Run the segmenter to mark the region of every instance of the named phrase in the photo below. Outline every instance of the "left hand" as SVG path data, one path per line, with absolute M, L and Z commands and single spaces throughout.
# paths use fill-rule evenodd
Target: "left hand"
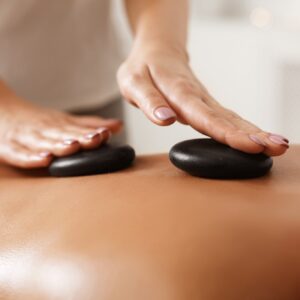
M 120 67 L 118 71 L 117 77 L 121 92 L 125 99 L 142 110 L 149 119 L 156 124 L 164 126 L 172 124 L 177 120 L 182 123 L 189 125 L 198 131 L 222 143 L 227 144 L 233 148 L 249 153 L 258 153 L 263 152 L 268 155 L 274 156 L 283 154 L 288 148 L 288 141 L 283 137 L 279 135 L 266 132 L 248 121 L 242 118 L 234 112 L 224 107 L 215 100 L 201 82 L 194 75 L 189 65 L 187 54 L 183 51 L 170 47 L 162 47 L 161 45 L 141 48 L 134 48 L 129 57 Z

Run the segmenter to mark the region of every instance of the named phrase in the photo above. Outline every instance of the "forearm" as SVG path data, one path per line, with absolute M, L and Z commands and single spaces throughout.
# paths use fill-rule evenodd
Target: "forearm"
M 134 46 L 138 47 L 141 45 L 167 45 L 181 50 L 179 51 L 185 51 L 186 46 L 187 34 L 188 7 L 188 0 L 125 0 L 128 17 L 135 39 Z

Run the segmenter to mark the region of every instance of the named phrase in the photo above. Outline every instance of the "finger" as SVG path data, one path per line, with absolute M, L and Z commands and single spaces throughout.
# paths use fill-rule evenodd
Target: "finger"
M 79 142 L 73 139 L 67 139 L 63 140 L 55 139 L 44 136 L 38 132 L 23 132 L 14 138 L 18 143 L 32 150 L 37 152 L 43 151 L 47 151 L 51 153 L 56 156 L 66 156 L 74 153 L 80 150 L 80 146 Z
M 265 146 L 263 151 L 266 155 L 271 156 L 277 156 L 281 155 L 286 152 L 289 147 L 288 143 L 290 142 L 282 136 L 266 132 L 261 129 L 257 126 L 250 122 L 244 119 L 234 112 L 222 107 L 221 112 L 229 121 L 235 124 L 239 128 L 245 131 L 248 135 L 251 140 L 259 144 Z M 215 106 L 215 109 L 220 110 L 219 108 Z
M 177 115 L 195 129 L 200 132 L 211 137 L 217 141 L 228 145 L 236 149 L 249 153 L 259 153 L 264 151 L 264 146 L 256 143 L 248 137 L 248 134 L 234 123 L 229 120 L 220 112 L 219 112 L 213 107 L 207 106 L 205 99 L 202 99 L 202 95 L 198 85 L 194 81 L 183 78 L 179 78 L 173 82 L 169 78 L 165 78 L 165 80 L 157 83 L 166 96 L 167 95 L 170 103 L 177 113 Z
M 64 144 L 69 141 L 71 142 L 75 141 L 79 143 L 81 149 L 93 149 L 98 147 L 107 140 L 108 130 L 107 128 L 105 131 L 103 127 L 92 130 L 94 131 L 87 130 L 89 129 L 78 127 L 80 126 L 67 125 L 63 129 L 55 128 L 50 128 L 42 132 L 47 137 L 55 138 L 55 139 L 64 141 Z
M 178 108 L 181 112 L 187 122 L 195 129 L 200 132 L 205 134 L 222 143 L 227 144 L 233 148 L 249 153 L 259 153 L 264 151 L 264 146 L 256 143 L 248 137 L 248 133 L 241 129 L 234 123 L 227 119 L 224 115 L 209 107 L 204 103 L 199 98 L 195 96 L 190 95 L 186 99 L 185 105 Z
M 47 139 L 54 139 L 62 141 L 62 142 L 58 144 L 59 149 L 61 146 L 68 147 L 77 147 L 77 152 L 80 148 L 85 149 L 92 149 L 98 147 L 101 143 L 101 138 L 100 134 L 95 131 L 93 132 L 85 132 L 84 134 L 79 130 L 72 130 L 52 128 L 43 131 L 43 136 Z M 78 143 L 78 147 L 77 146 Z
M 176 114 L 170 106 L 164 97 L 160 92 L 155 86 L 150 75 L 148 69 L 140 75 L 133 75 L 129 78 L 124 80 L 120 80 L 120 84 L 122 92 L 126 99 L 131 99 L 144 113 L 151 121 L 158 125 L 164 126 L 172 124 L 176 121 Z
M 35 152 L 17 143 L 18 142 L 11 141 L 11 142 L 2 147 L 1 148 L 0 156 L 2 161 L 14 166 L 26 169 L 46 167 L 49 165 L 53 158 L 50 153 L 41 153 Z
M 181 115 L 177 115 L 177 121 L 183 125 L 188 125 L 188 123 L 185 119 L 185 117 L 184 119 Z
M 101 135 L 102 139 L 102 144 L 106 143 L 111 137 L 112 135 L 111 129 L 110 131 L 109 129 L 105 127 L 101 127 L 97 129 L 97 132 Z
M 278 156 L 284 154 L 289 148 L 289 144 L 283 137 L 279 137 L 278 135 L 265 132 L 259 132 L 254 135 L 261 141 L 265 144 L 264 154 L 268 155 L 269 156 Z
M 245 120 L 233 112 L 224 108 L 209 95 L 208 91 L 199 86 L 199 82 L 192 78 L 179 76 L 175 81 L 170 75 L 166 75 L 159 80 L 154 81 L 160 89 L 167 96 L 170 103 L 177 113 L 179 119 L 181 118 L 197 130 L 213 138 L 222 143 L 227 144 L 233 148 L 250 153 L 258 153 L 263 152 L 268 155 L 280 155 L 284 153 L 288 147 L 285 145 L 275 145 L 258 136 L 265 132 L 253 124 Z M 159 78 L 158 73 L 155 78 Z
M 104 127 L 100 127 L 93 131 L 77 137 L 82 149 L 94 149 L 107 142 L 109 138 L 110 138 L 112 134 L 110 130 L 109 129 Z
M 94 116 L 72 116 L 72 123 L 77 126 L 79 126 L 83 128 L 87 128 L 94 129 L 106 127 L 114 133 L 118 132 L 122 129 L 123 125 L 123 121 L 116 119 L 105 119 L 100 117 Z

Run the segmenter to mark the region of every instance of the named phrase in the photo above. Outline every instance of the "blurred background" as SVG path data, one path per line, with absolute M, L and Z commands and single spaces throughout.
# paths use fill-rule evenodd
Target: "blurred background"
M 300 18 L 300 0 L 195 0 L 191 1 L 190 15 L 189 49 L 193 70 L 219 102 L 266 130 L 287 136 L 292 143 L 300 143 Z M 201 136 L 198 132 L 186 126 L 175 124 L 169 127 L 158 127 L 146 119 L 140 111 L 124 103 L 126 109 L 127 129 L 129 136 L 129 143 L 135 147 L 138 153 L 151 153 L 168 151 L 172 145 L 180 141 Z

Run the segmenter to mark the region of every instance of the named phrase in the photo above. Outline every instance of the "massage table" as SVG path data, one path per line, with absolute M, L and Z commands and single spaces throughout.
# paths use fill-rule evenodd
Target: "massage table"
M 166 154 L 138 156 L 132 168 L 116 173 L 84 177 L 50 178 L 44 170 L 23 171 L 0 165 L 0 300 L 44 300 L 48 299 L 81 300 L 221 300 L 300 300 L 300 145 L 292 145 L 285 155 L 274 158 L 274 166 L 269 174 L 261 178 L 246 180 L 214 180 L 192 177 L 177 169 L 170 163 Z

